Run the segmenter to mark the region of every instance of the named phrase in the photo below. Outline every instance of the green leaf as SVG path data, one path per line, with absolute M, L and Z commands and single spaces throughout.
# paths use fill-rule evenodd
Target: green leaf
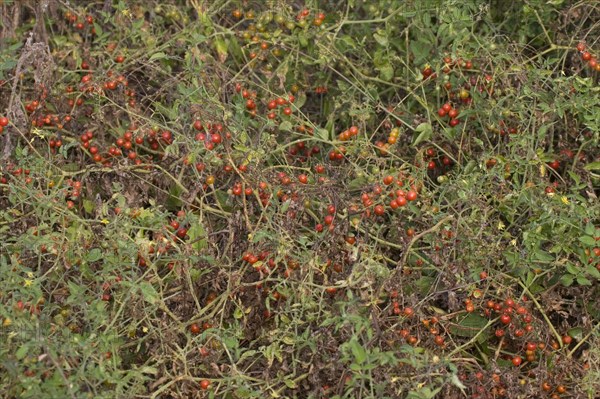
M 433 132 L 431 124 L 427 123 L 422 123 L 415 128 L 415 132 L 419 133 L 417 137 L 415 139 L 413 143 L 413 146 L 415 146 L 421 142 L 426 141 L 430 139 Z
M 282 131 L 284 131 L 291 132 L 293 127 L 290 121 L 284 121 L 280 123 L 279 128 Z
M 600 162 L 591 162 L 593 163 L 589 163 L 583 167 L 585 168 L 584 169 L 589 171 L 594 170 L 600 170 Z
M 460 379 L 457 374 L 453 373 L 451 377 L 451 380 L 452 384 L 462 390 L 466 389 L 466 387 L 460 380 Z
M 101 25 L 94 21 L 93 25 L 97 36 L 101 36 L 103 35 L 103 31 Z
M 560 283 L 565 286 L 571 286 L 574 280 L 574 276 L 570 274 L 564 274 L 560 279 Z
M 154 367 L 148 366 L 142 366 L 138 371 L 143 374 L 148 374 L 155 375 L 158 373 L 158 369 Z
M 373 34 L 373 37 L 377 43 L 384 47 L 387 47 L 389 43 L 388 38 L 386 32 L 382 30 L 378 30 L 377 32 Z
M 415 282 L 415 286 L 418 290 L 420 292 L 424 294 L 428 293 L 435 281 L 435 278 L 430 276 L 423 276 Z
M 166 54 L 163 52 L 159 52 L 152 54 L 152 55 L 149 59 L 149 61 L 158 60 L 162 59 L 167 58 L 167 54 Z
M 392 64 L 385 64 L 385 65 L 379 68 L 379 75 L 382 80 L 387 81 L 391 81 L 394 76 L 394 68 L 390 65 Z
M 479 315 L 474 313 L 470 313 L 457 323 L 457 325 L 450 325 L 450 331 L 454 334 L 464 337 L 473 337 L 477 335 L 482 329 L 486 327 L 488 323 L 487 319 Z M 486 335 L 485 333 L 480 335 L 481 339 L 485 340 Z
M 19 360 L 22 360 L 27 355 L 29 348 L 27 344 L 23 344 L 15 353 L 15 357 Z
M 583 243 L 588 246 L 595 246 L 596 244 L 596 242 L 594 238 L 586 235 L 587 236 L 583 236 L 579 237 L 579 241 Z
M 575 327 L 570 329 L 569 329 L 567 333 L 569 336 L 577 340 L 581 340 L 583 337 L 583 329 L 580 327 Z
M 180 209 L 183 203 L 180 197 L 183 191 L 178 185 L 174 184 L 169 190 L 169 195 L 166 202 L 167 208 L 167 209 L 171 210 L 175 210 Z
M 323 140 L 328 141 L 330 140 L 329 136 L 329 132 L 327 129 L 321 128 L 317 128 L 316 131 L 317 136 L 321 138 Z
M 586 235 L 593 236 L 595 233 L 595 228 L 593 224 L 592 223 L 588 223 L 585 228 L 584 234 L 585 233 Z
M 589 275 L 597 279 L 600 279 L 600 271 L 592 264 L 588 264 L 585 270 Z
M 207 248 L 206 232 L 203 226 L 199 223 L 192 224 L 187 233 L 193 249 L 197 251 L 201 251 L 203 249 Z
M 592 283 L 589 279 L 584 276 L 580 276 L 582 275 L 576 277 L 576 280 L 579 285 L 586 286 L 591 286 L 592 284 Z
M 97 261 L 102 258 L 102 253 L 99 248 L 94 248 L 88 252 L 86 256 L 86 260 L 89 262 L 93 262 Z
M 425 59 L 429 57 L 432 45 L 430 43 L 423 41 L 412 41 L 410 44 L 410 51 L 414 54 L 415 58 L 414 63 L 418 64 L 422 63 Z
M 551 262 L 556 258 L 553 256 L 545 251 L 540 249 L 536 249 L 533 255 L 534 255 L 533 258 L 539 261 L 546 262 Z
M 155 304 L 159 299 L 159 295 L 155 288 L 148 282 L 144 281 L 139 284 L 139 288 L 145 301 L 151 304 Z
M 300 92 L 296 98 L 295 102 L 294 103 L 295 107 L 300 108 L 306 103 L 307 97 L 305 92 L 303 91 L 304 92 Z
M 286 378 L 284 381 L 285 385 L 289 388 L 291 389 L 295 389 L 297 386 L 296 382 L 294 380 Z
M 361 364 L 365 362 L 367 358 L 367 353 L 366 351 L 358 341 L 356 337 L 353 337 L 349 342 L 350 348 L 355 358 L 357 363 Z
M 573 275 L 575 275 L 579 274 L 579 270 L 578 269 L 573 263 L 570 262 L 566 264 L 566 268 L 567 272 Z
M 84 210 L 88 213 L 92 213 L 94 210 L 94 203 L 88 199 L 84 199 L 83 202 L 83 210 Z
M 307 36 L 304 32 L 302 32 L 297 35 L 297 37 L 299 44 L 303 47 L 307 47 L 309 42 Z
M 228 55 L 228 42 L 222 39 L 216 39 L 215 42 L 215 47 L 219 56 L 221 62 L 225 61 Z

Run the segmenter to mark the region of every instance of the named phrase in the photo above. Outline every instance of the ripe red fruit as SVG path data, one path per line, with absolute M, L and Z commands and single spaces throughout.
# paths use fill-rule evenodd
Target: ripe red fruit
M 414 190 L 410 190 L 406 195 L 406 199 L 409 201 L 413 201 L 417 199 L 417 194 Z
M 511 321 L 511 317 L 507 314 L 503 314 L 500 318 L 501 323 L 505 324 L 509 324 Z
M 579 42 L 581 43 L 578 43 L 576 49 L 581 52 L 583 52 L 585 49 L 585 44 L 583 42 Z
M 196 335 L 200 333 L 201 332 L 201 328 L 200 327 L 197 323 L 193 323 L 190 327 L 190 330 L 192 334 Z
M 567 335 L 566 335 L 562 337 L 562 340 L 563 344 L 568 345 L 572 342 L 572 337 Z
M 522 337 L 525 333 L 525 331 L 521 329 L 516 329 L 514 333 L 515 337 Z
M 381 216 L 385 214 L 385 208 L 381 205 L 376 205 L 374 208 L 374 210 L 375 214 Z
M 164 142 L 169 143 L 171 142 L 172 138 L 172 133 L 168 131 L 163 131 L 161 135 L 161 138 Z
M 396 202 L 399 207 L 402 207 L 406 205 L 407 204 L 407 200 L 406 197 L 402 196 L 398 196 L 396 199 Z
M 460 122 L 460 120 L 456 119 L 452 119 L 449 121 L 449 125 L 452 127 L 453 127 L 457 126 Z
M 215 133 L 211 135 L 211 142 L 215 144 L 218 144 L 222 142 L 222 138 L 220 134 L 216 133 Z
M 557 160 L 555 160 L 548 163 L 548 166 L 555 170 L 557 170 L 560 166 L 560 162 Z
M 0 126 L 5 127 L 8 125 L 9 121 L 10 120 L 6 117 L 0 117 Z
M 206 380 L 202 380 L 200 383 L 200 387 L 202 390 L 206 390 L 208 389 L 210 385 L 210 381 Z
M 512 361 L 513 365 L 517 367 L 521 365 L 522 361 L 522 358 L 520 356 L 516 356 L 512 358 Z
M 247 110 L 254 110 L 256 108 L 256 104 L 255 103 L 252 99 L 248 99 L 246 102 L 246 106 Z
M 302 174 L 298 176 L 298 181 L 303 184 L 307 184 L 308 182 L 308 177 L 304 174 Z
M 591 53 L 587 52 L 583 52 L 582 54 L 582 58 L 584 61 L 588 61 L 592 59 L 592 57 Z

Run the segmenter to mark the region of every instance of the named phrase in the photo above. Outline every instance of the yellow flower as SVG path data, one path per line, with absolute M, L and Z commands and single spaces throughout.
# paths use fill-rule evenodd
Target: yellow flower
M 33 282 L 33 280 L 29 279 L 25 279 L 24 282 L 24 286 L 27 287 L 31 286 Z
M 567 197 L 566 196 L 562 196 L 561 199 L 562 202 L 566 205 L 570 204 L 569 203 L 569 201 Z
M 499 221 L 498 224 L 498 229 L 500 230 L 504 230 L 505 228 L 505 224 L 501 221 Z

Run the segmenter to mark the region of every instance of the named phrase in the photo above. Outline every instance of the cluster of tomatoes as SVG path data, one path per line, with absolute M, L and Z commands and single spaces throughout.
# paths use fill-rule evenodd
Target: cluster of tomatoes
M 82 20 L 75 14 L 69 11 L 67 11 L 64 16 L 66 21 L 70 23 L 73 28 L 78 31 L 83 31 L 88 27 L 90 32 L 94 36 L 96 33 L 94 25 L 94 20 L 93 16 L 89 15 L 85 16 Z
M 351 126 L 351 127 L 345 130 L 341 133 L 338 135 L 338 139 L 342 141 L 347 141 L 358 134 L 359 130 L 357 126 Z
M 292 105 L 295 101 L 295 95 L 291 93 L 285 97 L 281 96 L 267 101 L 266 106 L 266 115 L 269 120 L 274 120 L 278 117 L 277 109 L 281 108 L 281 114 L 287 117 L 291 116 L 293 112 L 291 103 Z M 243 88 L 241 84 L 237 83 L 235 86 L 235 91 L 240 94 L 245 101 L 245 107 L 251 117 L 256 117 L 257 115 L 256 93 L 252 91 Z
M 582 60 L 587 63 L 588 67 L 595 71 L 600 72 L 600 65 L 597 60 L 596 56 L 591 53 L 587 51 L 585 43 L 581 42 L 576 46 L 577 51 L 580 53 L 581 57 Z
M 437 113 L 439 117 L 445 117 L 449 118 L 449 123 L 448 121 L 449 126 L 453 127 L 457 126 L 460 122 L 461 121 L 457 118 L 459 114 L 459 110 L 455 109 L 450 103 L 446 103 L 442 105 L 442 107 L 438 109 Z
M 33 180 L 30 169 L 24 169 L 21 167 L 17 168 L 12 164 L 7 165 L 7 175 L 6 175 L 0 174 L 0 184 L 8 184 L 9 181 L 7 176 L 11 175 L 17 178 L 22 178 L 25 184 L 32 184 Z

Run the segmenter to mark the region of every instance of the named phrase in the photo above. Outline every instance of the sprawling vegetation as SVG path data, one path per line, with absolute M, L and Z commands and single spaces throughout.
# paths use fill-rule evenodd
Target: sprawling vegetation
M 4 0 L 0 5 L 0 397 L 6 398 L 597 398 L 600 378 L 600 103 L 599 74 L 600 2 L 596 0 L 259 1 L 151 0 L 104 1 Z

